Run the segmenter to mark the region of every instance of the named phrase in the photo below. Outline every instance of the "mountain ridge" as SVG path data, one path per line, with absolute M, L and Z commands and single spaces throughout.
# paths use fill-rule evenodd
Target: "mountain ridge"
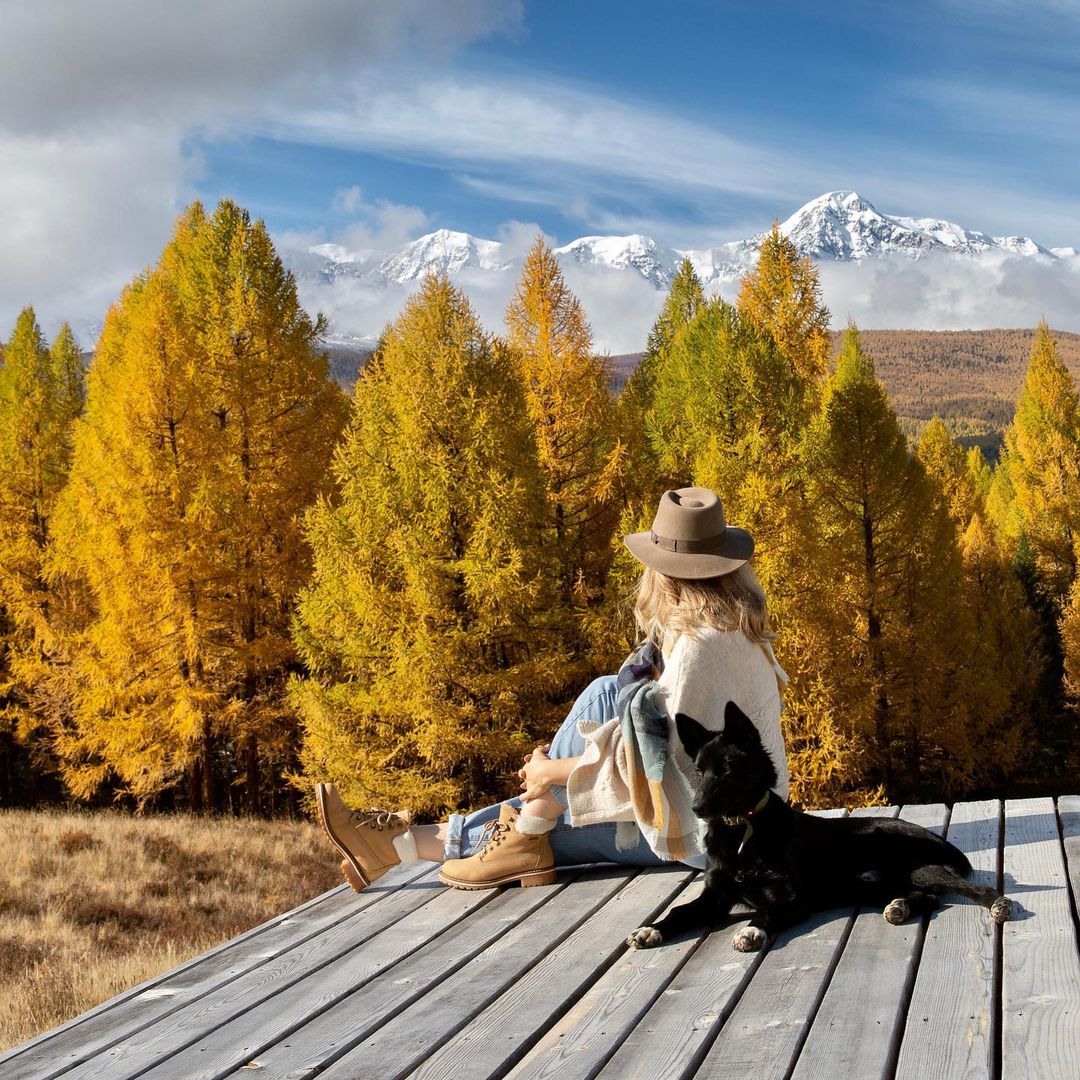
M 916 259 L 932 255 L 975 255 L 990 251 L 1016 256 L 1052 260 L 1073 255 L 1074 248 L 1048 248 L 1025 236 L 995 236 L 941 219 L 886 215 L 853 190 L 836 190 L 811 199 L 780 224 L 781 232 L 792 240 L 800 253 L 817 261 L 858 261 L 897 254 Z M 480 273 L 512 269 L 523 260 L 504 243 L 449 229 L 437 229 L 388 252 L 364 251 L 352 252 L 337 244 L 312 245 L 296 262 L 300 276 L 316 275 L 331 280 L 345 274 L 373 283 L 409 285 L 431 270 L 455 276 L 469 270 Z M 674 248 L 642 234 L 582 236 L 553 250 L 559 259 L 584 266 L 634 271 L 659 289 L 668 288 L 683 258 L 689 258 L 707 289 L 732 282 L 753 266 L 764 231 L 751 237 L 704 248 Z

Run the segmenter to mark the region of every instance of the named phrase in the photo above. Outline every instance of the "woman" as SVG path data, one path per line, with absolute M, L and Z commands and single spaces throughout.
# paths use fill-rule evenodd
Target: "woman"
M 650 531 L 625 536 L 624 543 L 643 565 L 634 611 L 636 625 L 644 639 L 617 675 L 598 678 L 578 697 L 552 743 L 527 755 L 520 775 L 522 795 L 436 825 L 411 826 L 407 812 L 352 811 L 330 785 L 318 784 L 317 800 L 322 827 L 344 857 L 342 868 L 354 889 L 360 890 L 397 864 L 422 859 L 443 863 L 439 878 L 452 887 L 478 889 L 519 881 L 522 886 L 551 884 L 557 866 L 599 862 L 657 865 L 675 861 L 703 869 L 704 825 L 688 810 L 696 771 L 679 740 L 672 717 L 685 712 L 713 731 L 722 729 L 725 704 L 732 699 L 755 724 L 775 761 L 779 778 L 775 791 L 786 800 L 789 778 L 780 726 L 781 690 L 787 679 L 773 655 L 764 594 L 749 564 L 754 544 L 749 532 L 726 524 L 722 504 L 710 488 L 689 487 L 664 492 Z

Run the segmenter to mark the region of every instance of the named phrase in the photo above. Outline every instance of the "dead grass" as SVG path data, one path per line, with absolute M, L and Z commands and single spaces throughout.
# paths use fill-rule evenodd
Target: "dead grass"
M 116 812 L 76 813 L 0 811 L 0 834 L 4 842 L 0 887 L 0 1052 L 95 1006 L 100 1002 L 340 883 L 337 865 L 319 829 L 309 823 L 175 817 L 135 817 Z

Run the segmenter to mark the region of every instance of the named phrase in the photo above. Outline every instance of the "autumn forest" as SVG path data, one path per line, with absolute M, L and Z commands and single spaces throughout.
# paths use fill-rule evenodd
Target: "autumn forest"
M 521 754 L 549 739 L 589 679 L 615 670 L 634 641 L 630 610 L 638 567 L 620 537 L 648 527 L 662 490 L 696 483 L 719 491 L 729 520 L 756 536 L 755 569 L 766 590 L 778 657 L 791 677 L 783 714 L 794 800 L 805 807 L 1043 792 L 1080 766 L 1080 406 L 1077 387 L 1045 322 L 1034 333 L 1022 388 L 996 460 L 958 442 L 954 417 L 905 428 L 876 374 L 872 338 L 849 324 L 836 357 L 815 268 L 774 226 L 733 304 L 708 296 L 685 261 L 650 334 L 642 360 L 616 395 L 583 310 L 542 238 L 532 247 L 498 332 L 481 327 L 467 296 L 448 279 L 430 274 L 383 333 L 349 397 L 330 376 L 323 316 L 308 316 L 263 223 L 227 200 L 210 214 L 197 202 L 181 215 L 159 262 L 129 283 L 109 311 L 89 365 L 66 325 L 49 343 L 28 306 L 0 348 L 0 806 L 56 802 L 271 815 L 296 814 L 315 779 L 333 779 L 355 805 L 411 807 L 421 821 L 515 794 Z

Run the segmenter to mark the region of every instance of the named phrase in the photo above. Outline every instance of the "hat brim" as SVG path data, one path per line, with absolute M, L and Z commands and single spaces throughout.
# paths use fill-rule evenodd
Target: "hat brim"
M 726 526 L 723 541 L 716 553 L 691 553 L 672 551 L 661 547 L 652 541 L 651 532 L 640 532 L 624 536 L 624 543 L 633 555 L 644 565 L 668 576 L 687 579 L 700 579 L 719 576 L 731 572 L 748 561 L 754 551 L 754 542 L 750 533 L 738 527 Z

